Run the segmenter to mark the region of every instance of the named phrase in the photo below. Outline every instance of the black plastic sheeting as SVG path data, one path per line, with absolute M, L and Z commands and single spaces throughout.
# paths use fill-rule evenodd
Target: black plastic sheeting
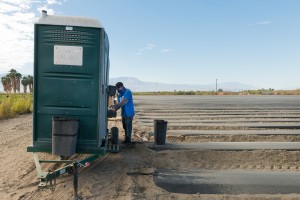
M 172 193 L 195 194 L 289 194 L 293 193 L 300 194 L 300 173 L 296 172 L 262 172 L 254 171 L 232 170 L 204 170 L 190 171 L 168 170 L 156 170 L 154 174 L 154 181 L 156 185 Z

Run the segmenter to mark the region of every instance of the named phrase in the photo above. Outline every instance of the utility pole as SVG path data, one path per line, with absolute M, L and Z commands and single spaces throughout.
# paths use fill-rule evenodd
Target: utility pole
M 217 80 L 216 78 L 216 92 L 218 92 L 217 85 L 218 78 Z

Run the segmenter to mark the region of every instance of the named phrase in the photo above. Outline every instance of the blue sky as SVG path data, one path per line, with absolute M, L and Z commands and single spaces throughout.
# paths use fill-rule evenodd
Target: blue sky
M 110 43 L 110 60 L 111 66 L 110 77 L 132 76 L 144 81 L 168 83 L 197 84 L 207 84 L 214 83 L 216 78 L 220 82 L 239 82 L 256 86 L 262 88 L 300 88 L 300 1 L 294 0 L 153 0 L 84 0 L 17 0 L 13 1 L 0 0 L 0 29 L 5 30 L 0 42 L 5 44 L 1 51 L 0 58 L 0 73 L 5 73 L 12 66 L 16 66 L 18 71 L 25 73 L 32 73 L 33 50 L 33 22 L 39 18 L 39 10 L 47 9 L 49 14 L 90 17 L 99 19 L 109 35 Z M 22 9 L 13 8 L 13 6 L 18 7 Z M 14 35 L 9 31 L 13 30 Z

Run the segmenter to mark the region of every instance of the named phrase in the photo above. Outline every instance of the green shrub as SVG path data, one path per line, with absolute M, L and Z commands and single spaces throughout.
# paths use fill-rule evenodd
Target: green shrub
M 13 113 L 11 111 L 11 101 L 8 99 L 3 101 L 2 102 L 0 105 L 0 119 L 8 118 L 13 117 Z
M 18 114 L 20 114 L 31 113 L 33 109 L 33 99 L 32 94 L 11 94 L 9 95 L 0 95 L 0 119 L 4 119 L 13 117 Z
M 20 99 L 16 101 L 12 104 L 11 109 L 12 113 L 14 114 L 18 114 L 29 113 L 30 111 L 30 106 L 28 106 L 28 104 L 26 100 L 22 100 Z

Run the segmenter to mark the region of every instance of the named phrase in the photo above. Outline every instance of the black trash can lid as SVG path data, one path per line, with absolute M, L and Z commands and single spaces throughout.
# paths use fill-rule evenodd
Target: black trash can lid
M 168 122 L 169 121 L 161 120 L 154 120 L 154 123 L 159 124 L 164 124 Z

